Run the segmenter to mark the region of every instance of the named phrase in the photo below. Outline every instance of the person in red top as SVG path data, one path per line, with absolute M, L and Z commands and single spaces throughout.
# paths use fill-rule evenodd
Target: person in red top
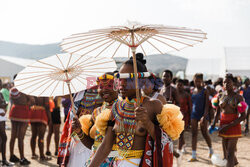
M 11 121 L 11 129 L 10 150 L 10 159 L 8 159 L 12 162 L 20 162 L 21 165 L 26 165 L 30 164 L 30 160 L 29 162 L 24 156 L 24 139 L 30 118 L 30 113 L 29 106 L 31 102 L 31 97 L 20 92 L 14 87 L 10 89 L 10 97 L 11 109 L 9 114 L 9 118 Z M 14 146 L 16 137 L 18 140 L 18 147 L 20 155 L 20 159 L 15 155 L 14 154 Z M 14 80 L 16 76 L 15 74 L 14 78 Z
M 180 109 L 183 115 L 183 119 L 185 123 L 185 128 L 186 130 L 189 125 L 190 121 L 190 116 L 192 108 L 191 96 L 185 91 L 184 86 L 184 81 L 182 79 L 178 79 L 180 80 L 177 80 L 177 90 L 179 95 L 179 99 Z M 179 139 L 178 150 L 182 150 L 183 145 L 185 144 L 184 135 L 184 130 L 181 134 Z
M 32 135 L 30 144 L 31 146 L 32 155 L 32 159 L 37 159 L 38 157 L 35 152 L 37 137 L 38 139 L 38 146 L 40 154 L 40 160 L 50 160 L 50 158 L 46 157 L 44 154 L 44 137 L 46 130 L 47 125 L 53 124 L 52 123 L 50 110 L 49 112 L 49 98 L 47 97 L 33 97 L 31 109 L 30 114 L 31 115 L 30 118 Z

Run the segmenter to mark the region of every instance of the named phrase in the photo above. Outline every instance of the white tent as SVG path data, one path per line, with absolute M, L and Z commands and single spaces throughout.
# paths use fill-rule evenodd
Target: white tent
M 194 75 L 197 73 L 203 73 L 204 75 L 204 79 L 210 79 L 214 80 L 224 75 L 225 73 L 224 66 L 224 62 L 222 58 L 191 58 L 193 59 L 189 59 L 187 65 L 185 73 L 187 79 L 192 80 Z
M 226 71 L 233 74 L 234 75 L 245 76 L 250 77 L 250 47 L 228 47 L 226 48 L 225 49 L 225 59 Z
M 205 79 L 216 79 L 219 77 L 224 77 L 226 72 L 232 73 L 233 75 L 238 76 L 245 76 L 250 77 L 250 47 L 230 47 L 224 48 L 224 51 L 218 47 L 217 50 L 215 46 L 215 49 L 211 49 L 209 53 L 213 56 L 210 58 L 198 58 L 190 58 L 188 61 L 185 74 L 186 74 L 186 78 L 191 79 L 195 73 L 203 73 Z M 208 54 L 204 51 L 200 53 L 204 53 Z
M 28 65 L 33 63 L 36 60 L 20 58 L 7 56 L 0 56 L 0 78 L 2 78 L 4 80 L 8 80 L 8 81 L 12 80 L 13 76 L 19 72 L 23 69 Z
M 225 54 L 224 49 L 222 45 L 217 41 L 211 40 L 207 40 L 203 43 L 198 45 L 193 48 L 191 47 L 181 51 L 177 54 L 183 57 L 187 57 L 188 58 L 188 62 L 186 67 L 185 76 L 188 79 L 193 79 L 193 75 L 196 73 L 203 73 L 204 75 L 204 79 L 212 79 L 214 80 L 225 75 L 225 58 L 224 60 Z

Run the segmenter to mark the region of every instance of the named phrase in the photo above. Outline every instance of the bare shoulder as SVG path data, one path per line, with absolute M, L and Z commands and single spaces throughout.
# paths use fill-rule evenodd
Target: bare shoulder
M 160 114 L 162 109 L 163 105 L 161 101 L 157 99 L 154 99 L 148 98 L 148 104 L 149 108 L 153 111 L 151 112 L 154 112 L 155 115 Z
M 160 100 L 163 105 L 166 104 L 167 104 L 167 102 L 164 96 L 160 94 L 159 93 L 157 99 Z

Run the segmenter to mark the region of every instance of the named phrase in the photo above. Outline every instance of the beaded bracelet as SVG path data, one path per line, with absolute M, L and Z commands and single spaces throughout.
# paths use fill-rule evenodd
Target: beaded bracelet
M 80 136 L 78 133 L 78 137 L 81 141 L 83 139 L 85 134 L 84 134 L 82 130 Z

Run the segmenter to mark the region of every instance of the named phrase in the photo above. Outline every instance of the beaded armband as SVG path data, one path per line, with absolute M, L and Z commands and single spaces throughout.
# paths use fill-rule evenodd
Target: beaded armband
M 83 139 L 85 135 L 84 134 L 82 130 L 80 134 L 78 134 L 78 137 L 81 141 Z

